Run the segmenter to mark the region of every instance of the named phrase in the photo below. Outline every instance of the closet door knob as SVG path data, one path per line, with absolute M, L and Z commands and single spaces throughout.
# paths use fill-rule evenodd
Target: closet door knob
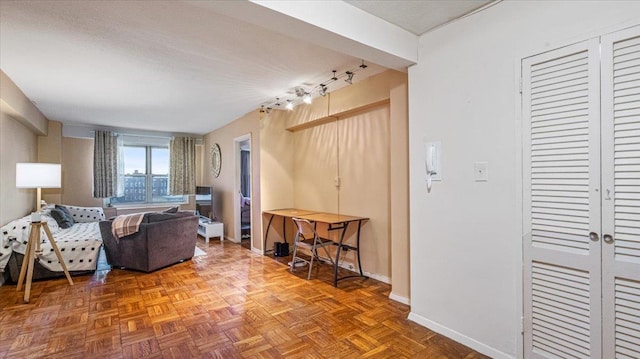
M 589 238 L 593 241 L 597 241 L 599 240 L 599 236 L 598 234 L 594 232 L 590 232 L 589 234 Z
M 613 236 L 609 235 L 610 234 L 606 234 L 603 236 L 603 240 L 604 242 L 609 244 L 614 242 L 614 240 Z

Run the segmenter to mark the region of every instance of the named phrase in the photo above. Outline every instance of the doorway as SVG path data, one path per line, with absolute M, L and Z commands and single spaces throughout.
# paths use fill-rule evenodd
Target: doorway
M 234 139 L 236 156 L 236 191 L 237 197 L 235 215 L 235 226 L 236 230 L 235 237 L 240 239 L 240 244 L 244 247 L 250 250 L 252 249 L 251 232 L 251 139 L 250 134 L 248 134 Z

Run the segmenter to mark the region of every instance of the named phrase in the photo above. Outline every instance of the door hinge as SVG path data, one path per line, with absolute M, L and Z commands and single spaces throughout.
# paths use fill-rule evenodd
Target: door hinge
M 520 78 L 519 81 L 519 93 L 522 94 L 522 78 Z

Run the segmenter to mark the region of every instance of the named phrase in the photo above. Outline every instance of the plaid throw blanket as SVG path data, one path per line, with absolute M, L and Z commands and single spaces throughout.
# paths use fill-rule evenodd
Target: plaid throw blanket
M 137 214 L 121 215 L 117 216 L 113 221 L 112 226 L 112 232 L 116 240 L 116 241 L 120 238 L 133 234 L 139 231 L 140 225 L 144 216 L 144 213 L 135 213 Z

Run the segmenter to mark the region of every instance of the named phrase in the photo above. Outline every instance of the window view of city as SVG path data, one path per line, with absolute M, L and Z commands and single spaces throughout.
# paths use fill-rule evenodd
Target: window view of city
M 168 148 L 145 146 L 124 146 L 124 195 L 120 197 L 113 197 L 111 203 L 149 203 L 180 202 L 184 200 L 184 196 L 172 196 L 168 194 L 169 154 Z

